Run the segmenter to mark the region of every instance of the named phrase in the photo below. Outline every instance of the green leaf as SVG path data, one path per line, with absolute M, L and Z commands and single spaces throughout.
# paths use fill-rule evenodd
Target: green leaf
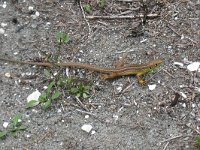
M 21 125 L 16 129 L 20 130 L 24 130 L 28 127 L 27 126 L 22 124 L 23 125 Z
M 76 96 L 79 98 L 81 96 L 80 92 L 79 94 L 78 92 Z
M 63 32 L 58 32 L 56 38 L 58 43 L 60 44 L 64 43 L 68 43 L 70 39 L 69 35 L 67 33 Z
M 48 85 L 47 92 L 47 97 L 48 97 L 52 88 L 55 84 L 55 82 L 53 81 Z
M 52 74 L 48 71 L 50 70 L 44 69 L 44 74 L 46 77 L 50 77 L 51 75 Z
M 0 131 L 0 138 L 2 138 L 6 136 L 7 135 L 7 131 Z
M 44 92 L 40 95 L 39 100 L 39 102 L 43 102 L 42 103 L 47 101 L 47 94 L 48 93 Z
M 47 109 L 51 106 L 51 100 L 50 99 L 48 100 L 44 103 L 43 102 L 43 106 L 46 110 Z
M 90 13 L 91 13 L 92 9 L 90 4 L 85 4 L 87 5 L 83 5 L 83 8 L 85 12 Z
M 52 100 L 56 99 L 60 96 L 60 92 L 58 91 L 56 91 L 52 97 Z
M 19 113 L 16 115 L 15 116 L 11 121 L 11 125 L 10 123 L 11 128 L 15 128 L 17 126 L 19 119 L 21 119 L 22 114 Z
M 199 146 L 200 148 L 200 136 L 199 134 L 196 138 L 196 142 L 197 146 Z
M 106 0 L 99 0 L 99 2 L 98 3 L 100 8 L 103 9 L 104 9 L 106 2 Z
M 39 104 L 39 101 L 37 100 L 32 100 L 30 101 L 26 104 L 26 108 L 31 108 Z
M 85 93 L 83 93 L 83 98 L 87 98 L 89 96 Z
M 78 92 L 78 88 L 71 88 L 70 91 L 71 93 L 75 93 L 74 94 Z

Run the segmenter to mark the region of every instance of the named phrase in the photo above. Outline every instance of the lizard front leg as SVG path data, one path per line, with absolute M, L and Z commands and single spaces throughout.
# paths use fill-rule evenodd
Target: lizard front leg
M 140 73 L 136 74 L 136 76 L 138 81 L 141 85 L 145 85 L 147 82 L 143 79 L 140 77 L 144 74 L 143 73 Z

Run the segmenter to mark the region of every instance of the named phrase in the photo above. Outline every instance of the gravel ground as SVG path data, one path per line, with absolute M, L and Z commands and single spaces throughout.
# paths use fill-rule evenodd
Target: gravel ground
M 93 84 L 88 98 L 78 101 L 74 95 L 63 90 L 62 95 L 57 102 L 53 103 L 51 109 L 45 110 L 39 105 L 26 110 L 27 97 L 36 90 L 42 92 L 49 83 L 44 74 L 44 68 L 25 65 L 12 64 L 0 61 L 0 130 L 6 130 L 5 123 L 10 121 L 16 114 L 22 113 L 22 123 L 28 126 L 26 130 L 18 132 L 16 137 L 9 135 L 0 141 L 0 149 L 5 150 L 18 149 L 29 150 L 36 149 L 40 150 L 85 149 L 117 149 L 154 150 L 196 150 L 195 138 L 200 131 L 200 67 L 200 0 L 188 0 L 150 1 L 106 0 L 104 4 L 99 1 L 82 0 L 76 2 L 71 0 L 25 1 L 0 1 L 0 57 L 22 60 L 40 61 L 44 53 L 55 55 L 59 47 L 55 35 L 60 31 L 68 33 L 70 37 L 69 43 L 61 46 L 60 62 L 77 62 L 95 64 L 99 66 L 112 67 L 122 57 L 125 63 L 144 63 L 154 59 L 164 59 L 164 64 L 159 68 L 144 76 L 148 81 L 148 85 L 140 86 L 134 76 L 123 77 L 108 81 L 99 78 L 99 73 L 92 72 L 82 69 L 69 68 L 68 75 L 78 77 L 77 82 L 88 82 Z M 88 12 L 82 11 L 86 4 L 90 4 L 92 9 Z M 94 18 L 96 16 L 108 16 L 108 18 Z M 58 72 L 58 68 L 50 69 L 54 73 Z M 65 74 L 67 69 L 62 69 L 60 73 Z M 112 20 L 110 16 L 116 17 Z

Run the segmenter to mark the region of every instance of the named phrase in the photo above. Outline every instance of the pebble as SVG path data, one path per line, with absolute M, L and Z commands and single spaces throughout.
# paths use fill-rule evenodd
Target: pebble
M 39 100 L 38 100 L 40 95 L 42 94 L 37 90 L 35 91 L 28 96 L 27 98 L 27 102 L 30 102 L 31 100 L 35 100 L 38 102 L 35 102 L 33 106 L 35 106 L 39 104 Z
M 6 27 L 7 25 L 7 23 L 1 23 L 2 28 L 3 27 Z
M 9 124 L 8 122 L 4 122 L 3 125 L 4 128 L 7 128 Z
M 29 10 L 33 10 L 33 6 L 29 6 L 28 9 Z
M 186 99 L 187 97 L 185 93 L 181 92 L 180 93 L 180 94 L 182 97 Z
M 85 118 L 88 119 L 89 117 L 89 115 L 85 115 Z
M 197 71 L 200 65 L 200 62 L 194 62 L 190 64 L 187 66 L 187 69 L 192 72 L 195 71 Z
M 92 135 L 96 133 L 96 131 L 92 130 L 91 133 Z
M 0 34 L 4 34 L 5 32 L 6 31 L 2 28 L 0 28 Z
M 10 73 L 5 73 L 5 76 L 9 78 L 11 77 Z
M 182 67 L 184 66 L 184 64 L 179 62 L 174 62 L 174 66 L 175 65 Z
M 81 128 L 82 130 L 88 133 L 92 130 L 93 127 L 89 124 L 84 124 Z
M 148 85 L 150 91 L 151 89 L 151 91 L 154 90 L 156 88 L 156 84 L 151 84 L 153 85 Z
M 6 2 L 5 0 L 2 6 L 4 8 L 8 7 L 7 6 Z

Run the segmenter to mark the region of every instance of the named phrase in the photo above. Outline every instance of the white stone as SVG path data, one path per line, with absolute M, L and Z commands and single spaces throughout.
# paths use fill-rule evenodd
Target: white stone
M 0 28 L 0 34 L 4 34 L 5 32 L 6 31 L 2 28 Z
M 95 129 L 94 131 L 93 129 L 91 132 L 92 135 L 96 133 Z
M 16 55 L 19 53 L 17 52 L 12 53 L 15 55 Z
M 151 89 L 151 91 L 154 90 L 156 88 L 156 84 L 151 84 L 153 85 L 148 85 L 150 91 Z
M 8 7 L 7 6 L 6 2 L 5 0 L 2 6 L 4 8 Z
M 122 91 L 122 87 L 120 86 L 116 88 L 118 92 L 121 92 Z
M 85 115 L 85 118 L 88 119 L 89 117 L 89 115 Z
M 33 10 L 33 6 L 29 6 L 28 9 L 29 10 Z
M 5 76 L 9 78 L 11 77 L 10 73 L 5 73 Z
M 32 100 L 36 100 L 37 102 L 33 105 L 35 106 L 39 104 L 39 98 L 41 94 L 37 89 L 36 91 L 35 91 L 28 96 L 27 98 L 27 102 L 30 102 Z
M 174 62 L 174 66 L 175 65 L 182 67 L 184 66 L 184 64 L 179 62 Z
M 43 89 L 47 89 L 49 87 L 45 86 L 44 85 Z
M 8 122 L 4 122 L 3 125 L 4 128 L 7 128 L 9 124 Z
M 185 109 L 186 105 L 185 102 L 184 104 L 183 102 L 182 107 L 184 107 Z
M 182 97 L 186 99 L 187 97 L 185 93 L 181 92 L 180 93 L 180 94 Z
M 114 114 L 113 117 L 115 121 L 117 121 L 119 117 L 119 116 Z
M 3 27 L 7 26 L 7 23 L 1 23 L 2 28 Z
M 26 137 L 29 138 L 30 136 L 30 134 L 27 134 Z
M 88 133 L 92 130 L 93 127 L 89 124 L 84 124 L 81 128 L 82 130 Z
M 35 14 L 37 17 L 40 15 L 38 11 L 36 11 Z
M 187 66 L 187 69 L 192 72 L 193 71 L 197 71 L 200 65 L 200 62 L 194 62 L 190 64 Z

